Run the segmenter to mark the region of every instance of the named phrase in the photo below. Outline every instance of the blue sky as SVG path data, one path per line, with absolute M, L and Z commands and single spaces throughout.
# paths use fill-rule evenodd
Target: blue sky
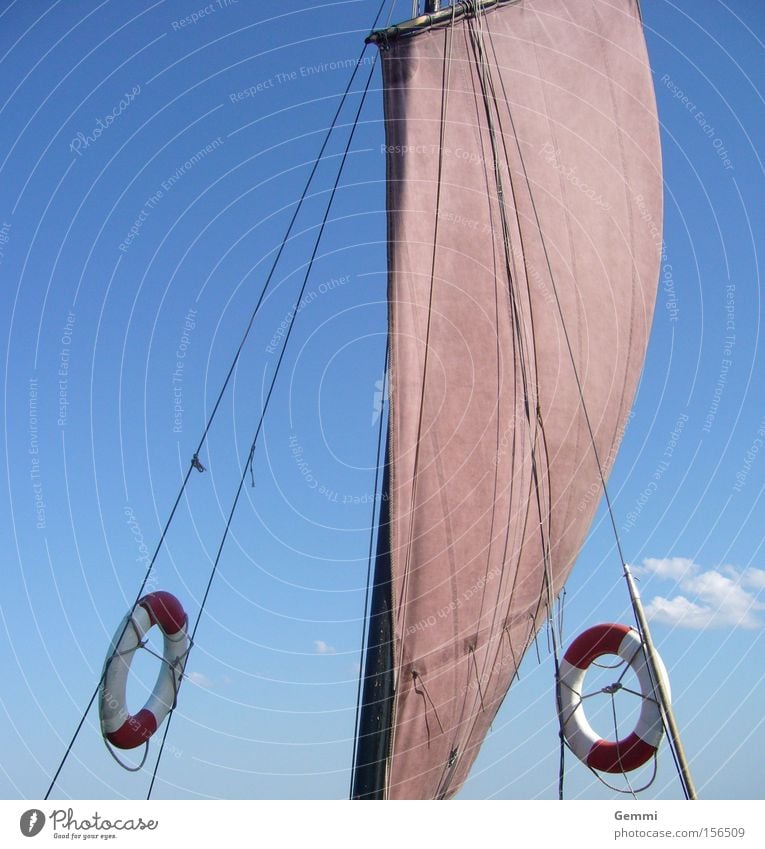
M 0 637 L 3 677 L 0 797 L 42 796 L 96 682 L 113 632 L 133 598 L 154 545 L 369 27 L 378 2 L 137 2 L 0 3 L 0 321 L 4 383 L 1 526 L 5 542 Z M 666 191 L 665 251 L 652 336 L 641 386 L 610 485 L 625 556 L 634 567 L 672 683 L 674 703 L 700 794 L 707 798 L 758 798 L 765 788 L 763 719 L 765 410 L 759 390 L 762 372 L 760 268 L 765 188 L 762 163 L 765 10 L 756 0 L 680 4 L 647 0 L 644 15 L 661 122 Z M 378 69 L 277 385 L 256 460 L 198 632 L 154 795 L 173 798 L 342 798 L 348 786 L 385 337 L 385 199 Z M 195 617 L 278 350 L 279 329 L 292 307 L 346 137 L 332 141 L 203 453 L 208 472 L 194 475 L 155 570 L 156 586 L 175 592 Z M 461 796 L 465 798 L 554 798 L 557 790 L 557 728 L 548 644 L 542 636 L 505 703 Z M 631 621 L 610 526 L 601 509 L 567 590 L 564 625 L 567 640 L 597 621 Z M 149 776 L 123 772 L 105 752 L 93 710 L 61 774 L 56 794 L 75 798 L 144 797 Z M 569 757 L 566 787 L 571 798 L 610 798 L 612 794 Z M 647 797 L 677 798 L 681 793 L 667 752 Z M 129 690 L 131 706 L 139 707 L 156 671 L 151 658 L 140 657 Z M 345 133 L 359 99 L 355 96 L 341 120 Z M 363 81 L 375 54 L 370 48 L 359 70 Z M 393 19 L 406 18 L 410 4 L 399 2 Z

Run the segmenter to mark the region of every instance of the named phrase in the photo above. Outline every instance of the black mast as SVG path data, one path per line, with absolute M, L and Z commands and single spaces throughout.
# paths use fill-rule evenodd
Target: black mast
M 394 687 L 392 598 L 389 494 L 390 488 L 390 457 L 386 448 L 374 575 L 364 661 L 361 706 L 356 741 L 356 750 L 351 795 L 352 799 L 384 799 L 386 780 L 391 741 Z M 439 13 L 441 0 L 425 0 L 425 14 Z M 367 40 L 374 40 L 374 34 Z
M 352 799 L 384 799 L 388 756 L 390 749 L 391 725 L 394 687 L 393 670 L 392 597 L 390 538 L 389 480 L 389 458 L 386 450 L 373 587 L 372 591 L 364 669 L 362 696 L 352 788 Z

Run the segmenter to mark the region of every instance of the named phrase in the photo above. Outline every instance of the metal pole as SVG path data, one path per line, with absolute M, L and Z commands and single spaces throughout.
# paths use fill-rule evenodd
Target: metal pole
M 426 11 L 418 17 L 417 12 L 419 6 L 418 2 L 413 2 L 413 19 L 391 27 L 374 32 L 366 39 L 367 43 L 386 42 L 402 36 L 408 36 L 422 30 L 441 25 L 445 25 L 473 14 L 476 8 L 481 12 L 509 3 L 516 2 L 518 0 L 477 0 L 477 6 L 461 2 L 447 6 L 441 6 L 440 0 L 426 0 L 434 3 L 438 10 L 432 12 Z
M 656 650 L 652 639 L 639 594 L 628 566 L 625 561 L 624 566 L 624 573 L 633 607 L 645 645 L 649 669 L 655 685 L 671 745 L 675 753 L 680 771 L 680 775 L 686 797 L 691 800 L 697 800 L 696 789 L 692 778 L 668 695 L 656 664 Z

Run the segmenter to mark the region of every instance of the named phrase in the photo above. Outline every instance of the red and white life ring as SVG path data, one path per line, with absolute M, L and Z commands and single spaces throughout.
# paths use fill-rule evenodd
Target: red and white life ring
M 132 749 L 146 742 L 161 724 L 174 705 L 189 648 L 187 617 L 180 602 L 170 592 L 158 591 L 149 594 L 140 599 L 133 612 L 124 619 L 116 633 L 105 664 L 100 691 L 100 717 L 102 732 L 109 742 L 120 749 Z M 154 688 L 145 706 L 135 716 L 129 713 L 126 703 L 127 679 L 133 657 L 144 636 L 153 625 L 159 625 L 164 637 L 163 659 Z
M 560 717 L 566 741 L 576 756 L 590 767 L 608 773 L 630 772 L 646 763 L 655 753 L 660 743 L 663 731 L 662 717 L 643 650 L 641 637 L 635 629 L 619 624 L 602 624 L 587 630 L 574 640 L 566 652 L 560 666 L 559 689 Z M 617 655 L 631 666 L 638 679 L 643 700 L 636 727 L 630 735 L 621 740 L 609 741 L 598 737 L 586 719 L 582 702 L 582 687 L 587 669 L 594 660 L 608 654 Z M 665 691 L 669 697 L 669 687 L 666 671 L 660 658 L 656 655 L 656 663 Z

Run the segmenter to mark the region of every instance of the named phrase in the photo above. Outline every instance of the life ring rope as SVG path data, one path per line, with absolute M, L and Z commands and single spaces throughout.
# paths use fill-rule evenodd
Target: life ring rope
M 140 650 L 144 650 L 162 663 L 169 665 L 171 668 L 185 662 L 193 644 L 191 637 L 188 637 L 188 646 L 185 652 L 172 660 L 169 660 L 148 646 L 148 640 L 143 639 L 139 639 L 136 645 L 121 651 L 115 650 L 112 654 L 106 661 L 106 667 L 117 657 L 123 657 L 134 653 Z M 180 674 L 180 678 L 186 678 L 185 671 Z M 131 616 L 131 622 L 128 624 L 134 624 Z
M 146 740 L 144 744 L 144 751 L 140 763 L 134 766 L 127 763 L 120 758 L 114 748 L 105 735 L 102 735 L 107 750 L 112 757 L 117 763 L 121 767 L 127 771 L 132 772 L 137 772 L 142 769 L 147 759 L 149 750 L 149 740 Z
M 585 699 L 602 694 L 609 694 L 618 691 L 634 695 L 642 699 L 653 701 L 658 705 L 658 700 L 651 695 L 623 686 L 621 682 L 624 676 L 631 667 L 633 662 L 643 647 L 638 646 L 632 656 L 628 658 L 620 659 L 618 663 L 612 664 L 600 664 L 593 660 L 589 665 L 608 670 L 613 670 L 624 667 L 624 669 L 615 683 L 589 693 L 580 693 L 572 689 L 569 683 L 565 682 L 560 682 L 565 686 L 572 690 L 579 698 L 580 702 Z
M 188 677 L 183 670 L 188 655 L 194 642 L 188 636 L 188 647 L 184 653 L 171 661 L 166 658 L 149 647 L 147 640 L 140 640 L 137 645 L 124 651 L 120 652 L 115 651 L 106 661 L 107 666 L 116 658 L 133 654 L 139 650 L 143 650 L 157 659 L 162 663 L 169 666 L 171 670 L 175 670 L 179 665 L 183 665 L 177 677 L 183 679 Z M 175 677 L 173 681 L 176 697 L 173 703 L 172 709 L 175 709 L 179 684 L 175 685 Z

